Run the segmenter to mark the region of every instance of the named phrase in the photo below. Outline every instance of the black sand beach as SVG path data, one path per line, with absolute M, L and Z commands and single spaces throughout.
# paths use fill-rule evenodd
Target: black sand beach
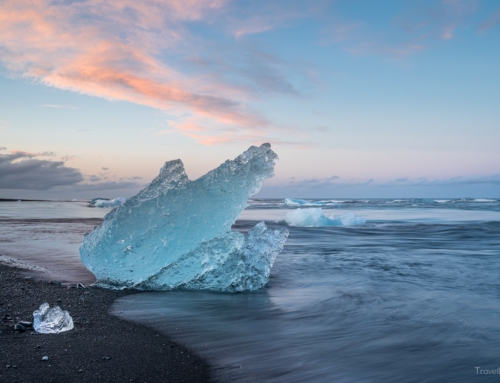
M 20 270 L 0 264 L 0 382 L 194 382 L 213 382 L 208 364 L 197 356 L 154 330 L 135 323 L 126 322 L 108 314 L 109 309 L 114 300 L 130 293 L 126 291 L 113 291 L 92 287 L 80 289 L 54 284 L 28 277 Z M 36 334 L 30 327 L 23 333 L 14 331 L 13 326 L 21 320 L 33 321 L 32 312 L 45 302 L 49 302 L 50 306 L 58 305 L 64 310 L 68 310 L 74 321 L 76 327 L 69 332 L 53 335 Z M 49 356 L 47 361 L 42 360 L 43 356 Z

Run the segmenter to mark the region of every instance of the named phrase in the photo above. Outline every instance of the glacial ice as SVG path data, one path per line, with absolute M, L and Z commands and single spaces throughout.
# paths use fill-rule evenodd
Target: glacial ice
M 300 206 L 307 205 L 308 203 L 308 201 L 300 199 L 285 198 L 284 203 L 289 206 Z
M 321 201 L 315 200 L 307 200 L 299 199 L 285 198 L 284 202 L 286 206 L 296 207 L 300 206 L 304 207 L 311 206 L 333 206 L 338 205 L 338 203 L 343 201 L 326 200 L 328 201 L 320 200 Z
M 36 332 L 47 334 L 54 334 L 71 330 L 74 326 L 72 318 L 67 311 L 63 311 L 59 306 L 49 307 L 49 304 L 46 302 L 41 305 L 39 309 L 33 312 L 34 319 L 33 326 Z
M 352 226 L 363 225 L 366 221 L 361 217 L 356 216 L 352 213 L 345 213 L 338 217 L 330 216 L 332 217 L 326 217 L 323 213 L 322 208 L 308 208 L 304 209 L 297 209 L 287 213 L 284 220 L 288 225 L 302 227 L 336 226 Z
M 123 205 L 126 201 L 126 198 L 122 197 L 118 197 L 116 198 L 111 200 L 103 199 L 93 199 L 91 203 L 94 207 L 104 208 L 115 207 Z
M 274 166 L 279 159 L 268 143 L 257 147 L 253 146 L 232 161 L 228 161 L 193 182 L 189 180 L 180 160 L 166 162 L 149 186 L 105 216 L 104 222 L 91 233 L 85 235 L 80 251 L 82 262 L 96 277 L 98 285 L 110 288 L 132 288 L 146 290 L 164 290 L 179 289 L 233 292 L 258 289 L 267 283 L 271 268 L 288 235 L 286 228 L 269 229 L 261 221 L 246 236 L 231 230 L 231 226 L 247 204 L 248 198 L 259 191 L 263 181 L 274 175 Z

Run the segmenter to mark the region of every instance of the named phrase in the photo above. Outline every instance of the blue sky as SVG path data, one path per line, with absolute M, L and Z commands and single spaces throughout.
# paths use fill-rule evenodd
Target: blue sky
M 253 145 L 270 142 L 280 158 L 275 177 L 265 183 L 259 197 L 498 197 L 500 193 L 500 48 L 500 4 L 493 1 L 318 1 L 149 0 L 144 2 L 87 0 L 79 1 L 3 1 L 0 24 L 0 198 L 79 198 L 131 196 L 150 182 L 165 161 L 181 157 L 192 180 Z

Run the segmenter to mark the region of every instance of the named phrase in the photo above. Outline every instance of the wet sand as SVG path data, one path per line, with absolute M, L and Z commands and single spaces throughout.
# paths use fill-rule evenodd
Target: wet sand
M 24 271 L 0 263 L 0 382 L 194 382 L 213 382 L 208 363 L 155 330 L 136 323 L 126 322 L 107 313 L 115 298 L 138 292 L 113 291 L 92 287 L 81 289 L 41 281 L 27 275 Z M 31 328 L 22 333 L 14 331 L 13 326 L 20 320 L 33 321 L 32 312 L 45 302 L 49 302 L 50 306 L 58 305 L 64 310 L 68 310 L 75 323 L 75 329 L 64 333 L 52 335 L 37 334 Z M 47 361 L 42 360 L 43 356 L 49 356 Z

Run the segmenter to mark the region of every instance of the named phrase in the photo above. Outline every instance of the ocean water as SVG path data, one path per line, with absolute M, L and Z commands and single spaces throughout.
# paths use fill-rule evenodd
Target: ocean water
M 282 218 L 293 208 L 320 205 L 328 216 L 351 212 L 366 219 L 366 225 L 354 227 L 289 227 L 290 235 L 273 268 L 269 284 L 259 292 L 236 294 L 173 291 L 134 294 L 117 300 L 112 309 L 115 315 L 156 328 L 203 356 L 214 366 L 215 375 L 220 381 L 259 382 L 440 382 L 498 381 L 500 363 L 500 199 L 428 199 L 366 200 L 311 200 L 303 206 L 289 206 L 282 200 L 251 200 L 233 227 L 243 233 L 264 219 L 267 225 L 283 225 Z M 44 219 L 44 213 L 26 213 L 21 203 L 6 210 L 0 203 L 0 254 L 21 258 L 48 268 L 61 279 L 78 277 L 77 239 L 85 229 L 90 229 L 107 211 L 78 206 L 62 205 L 60 213 Z M 35 254 L 25 255 L 26 249 L 35 249 L 43 243 L 40 259 Z M 28 246 L 20 247 L 15 233 L 19 233 Z M 59 242 L 64 250 L 51 257 Z M 50 240 L 44 240 L 43 228 L 48 228 Z M 66 276 L 67 270 L 73 270 L 73 274 Z
M 93 283 L 95 278 L 80 261 L 79 250 L 84 235 L 102 222 L 104 216 L 110 209 L 88 208 L 88 202 L 33 202 L 29 201 L 21 202 L 0 202 L 0 260 L 5 257 L 19 260 L 29 266 L 47 269 L 39 277 L 49 280 L 60 280 L 64 282 L 78 282 L 86 284 Z

